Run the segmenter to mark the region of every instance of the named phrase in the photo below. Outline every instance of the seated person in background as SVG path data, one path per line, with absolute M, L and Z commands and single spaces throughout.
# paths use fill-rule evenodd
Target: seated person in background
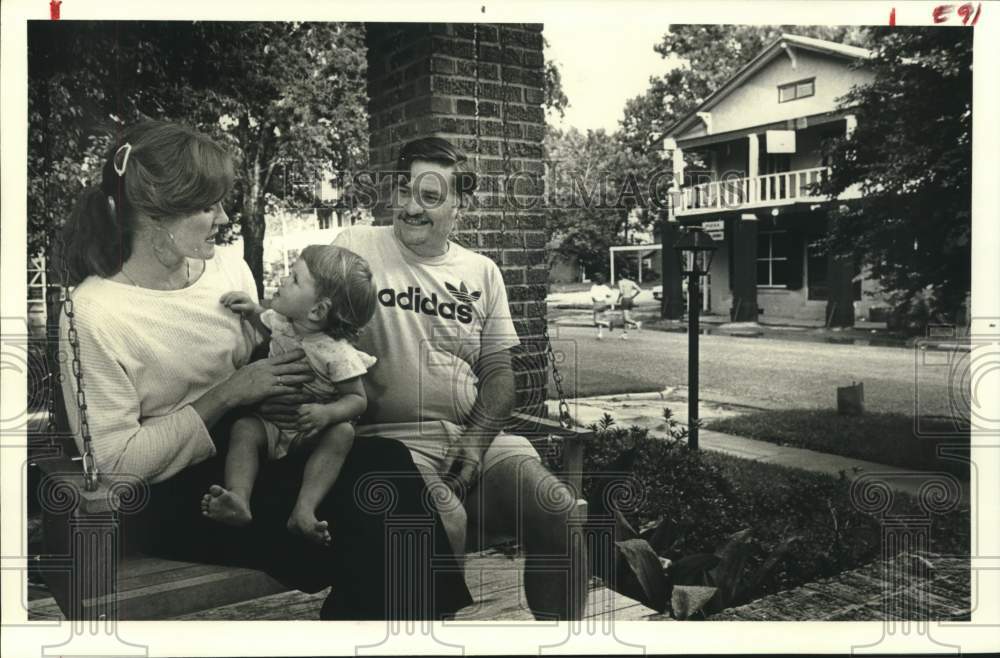
M 335 482 L 356 437 L 352 421 L 366 409 L 367 399 L 361 377 L 377 360 L 350 344 L 374 313 L 376 301 L 372 274 L 363 258 L 343 248 L 323 245 L 306 246 L 266 310 L 243 291 L 232 291 L 220 300 L 226 307 L 249 318 L 260 332 L 271 335 L 270 357 L 300 349 L 304 351 L 316 378 L 303 387 L 320 401 L 300 406 L 298 422 L 279 425 L 258 416 L 243 416 L 234 423 L 225 468 L 225 488 L 213 484 L 202 500 L 203 513 L 209 518 L 232 525 L 246 525 L 252 520 L 250 501 L 262 454 L 271 459 L 280 459 L 296 448 L 310 450 L 296 504 L 288 521 L 288 529 L 323 545 L 332 541 L 327 521 L 316 519 L 316 508 Z

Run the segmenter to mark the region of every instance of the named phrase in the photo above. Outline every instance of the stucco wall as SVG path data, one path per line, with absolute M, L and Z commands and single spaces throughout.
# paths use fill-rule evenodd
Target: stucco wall
M 847 93 L 852 85 L 865 83 L 873 79 L 870 71 L 851 69 L 848 60 L 795 49 L 797 65 L 794 69 L 788 56 L 782 53 L 708 111 L 712 114 L 712 133 L 719 133 L 831 111 L 837 108 L 837 99 Z M 778 85 L 812 78 L 816 79 L 814 96 L 782 103 L 778 103 Z M 703 134 L 700 120 L 683 138 Z

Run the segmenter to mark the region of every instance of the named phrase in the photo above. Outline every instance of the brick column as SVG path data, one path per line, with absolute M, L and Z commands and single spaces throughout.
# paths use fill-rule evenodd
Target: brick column
M 543 210 L 544 63 L 541 24 L 448 24 L 368 23 L 367 30 L 371 168 L 391 171 L 403 143 L 419 137 L 441 136 L 457 144 L 470 154 L 482 179 L 475 206 L 465 211 L 454 240 L 493 259 L 502 269 L 515 326 L 523 345 L 514 353 L 519 407 L 537 412 L 545 398 L 546 374 L 543 333 L 546 321 L 545 299 L 548 285 Z M 515 193 L 507 196 L 521 208 L 502 211 L 502 175 L 504 171 L 504 117 L 512 173 L 516 173 Z M 387 211 L 376 212 L 378 223 L 390 221 Z

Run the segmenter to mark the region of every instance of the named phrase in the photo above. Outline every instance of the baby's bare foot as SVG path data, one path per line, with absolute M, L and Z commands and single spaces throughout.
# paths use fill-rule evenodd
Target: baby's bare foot
M 212 485 L 207 493 L 202 499 L 202 506 L 203 514 L 213 520 L 230 525 L 237 526 L 247 525 L 251 522 L 252 517 L 248 501 L 241 495 L 217 485 Z
M 299 534 L 316 543 L 326 546 L 330 544 L 332 538 L 328 528 L 328 521 L 318 521 L 313 512 L 306 510 L 301 510 L 296 507 L 293 510 L 288 520 L 287 525 L 288 530 L 294 533 Z

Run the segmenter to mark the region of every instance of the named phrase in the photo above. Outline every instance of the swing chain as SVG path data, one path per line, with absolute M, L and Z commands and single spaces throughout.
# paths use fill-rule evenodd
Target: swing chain
M 498 71 L 500 79 L 501 123 L 502 167 L 503 178 L 500 187 L 500 220 L 498 242 L 498 264 L 502 267 L 504 263 L 504 255 L 506 227 L 506 217 L 508 197 L 508 187 L 511 175 L 512 165 L 511 161 L 508 125 L 509 114 L 508 101 L 508 90 L 504 64 L 506 57 L 506 50 L 503 25 L 497 24 L 499 47 L 499 66 Z
M 55 232 L 55 244 L 58 255 L 57 261 L 61 267 L 61 280 L 59 284 L 59 298 L 60 306 L 68 321 L 67 338 L 72 350 L 71 370 L 76 380 L 76 398 L 79 415 L 80 432 L 82 437 L 83 447 L 81 459 L 85 491 L 94 491 L 98 489 L 100 477 L 93 451 L 91 436 L 87 413 L 87 400 L 84 388 L 80 352 L 79 338 L 75 325 L 75 310 L 72 298 L 68 291 L 69 273 L 68 263 L 64 252 L 65 246 L 58 228 Z M 50 394 L 50 426 L 54 429 L 54 395 Z M 63 382 L 64 378 L 60 370 L 58 381 Z
M 510 180 L 512 168 L 508 127 L 508 104 L 507 81 L 504 72 L 504 65 L 506 52 L 502 26 L 498 26 L 500 52 L 501 114 L 504 183 L 502 187 L 503 197 L 501 204 L 500 243 L 501 263 L 505 238 L 507 195 L 511 192 L 506 188 Z M 573 424 L 563 385 L 564 378 L 558 367 L 557 360 L 548 331 L 547 318 L 542 329 L 545 351 L 543 358 L 551 370 L 558 398 L 558 420 L 562 429 L 570 429 Z M 527 226 L 520 221 L 523 254 L 528 255 Z M 525 267 L 529 261 L 525 258 Z

